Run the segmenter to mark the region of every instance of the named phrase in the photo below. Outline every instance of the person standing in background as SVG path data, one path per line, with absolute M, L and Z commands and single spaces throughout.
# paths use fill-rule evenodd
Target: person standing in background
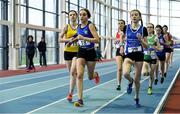
M 25 70 L 28 72 L 33 69 L 35 72 L 35 69 L 33 61 L 34 56 L 36 48 L 35 42 L 33 40 L 33 36 L 31 35 L 30 34 L 27 38 L 26 51 L 26 53 L 28 61 L 28 66 L 27 64 L 28 68 Z
M 45 39 L 46 38 L 42 37 L 40 42 L 38 44 L 38 49 L 40 56 L 39 63 L 40 61 L 40 66 L 47 66 L 46 59 L 46 44 Z M 43 65 L 42 62 L 42 58 L 43 60 Z

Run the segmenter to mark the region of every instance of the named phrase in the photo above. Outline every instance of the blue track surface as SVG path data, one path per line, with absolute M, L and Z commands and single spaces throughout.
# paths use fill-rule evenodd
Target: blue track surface
M 84 107 L 78 108 L 74 107 L 72 103 L 68 103 L 65 98 L 68 92 L 69 86 L 69 74 L 66 69 L 55 70 L 51 71 L 41 72 L 29 74 L 25 74 L 24 76 L 17 76 L 2 78 L 0 78 L 0 113 L 153 113 L 170 84 L 179 68 L 180 64 L 180 51 L 176 51 L 174 55 L 174 60 L 173 67 L 169 69 L 167 77 L 163 84 L 158 83 L 155 87 L 153 84 L 153 95 L 147 95 L 148 82 L 147 77 L 142 77 L 140 95 L 140 102 L 142 106 L 140 109 L 135 107 L 133 98 L 134 92 L 130 95 L 126 94 L 127 80 L 122 79 L 122 91 L 116 91 L 116 67 L 115 62 L 101 63 L 97 63 L 96 69 L 99 73 L 101 77 L 101 84 L 95 86 L 94 82 L 87 79 L 87 75 L 85 75 L 84 84 L 84 103 L 85 103 Z M 73 100 L 77 100 L 76 89 L 75 94 Z

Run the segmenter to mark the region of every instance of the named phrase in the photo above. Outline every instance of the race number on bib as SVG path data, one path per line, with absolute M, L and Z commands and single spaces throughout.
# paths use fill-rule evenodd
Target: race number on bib
M 78 42 L 80 46 L 83 46 L 90 45 L 90 42 L 82 40 L 79 40 Z
M 142 47 L 140 46 L 136 47 L 128 47 L 128 51 L 129 53 L 134 52 L 141 52 L 142 51 Z

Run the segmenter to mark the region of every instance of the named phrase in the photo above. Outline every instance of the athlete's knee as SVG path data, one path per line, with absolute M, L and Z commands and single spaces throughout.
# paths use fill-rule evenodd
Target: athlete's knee
M 125 72 L 123 73 L 124 77 L 127 77 L 131 74 L 129 72 Z
M 136 84 L 140 84 L 140 80 L 139 79 L 135 79 L 134 82 Z
M 77 79 L 79 80 L 83 80 L 83 75 L 77 75 Z
M 122 68 L 120 68 L 116 69 L 120 72 L 122 72 Z
M 78 80 L 82 80 L 83 78 L 83 72 L 78 72 L 77 74 L 77 78 Z
M 74 77 L 78 76 L 77 75 L 77 72 L 75 71 L 71 71 L 71 75 Z

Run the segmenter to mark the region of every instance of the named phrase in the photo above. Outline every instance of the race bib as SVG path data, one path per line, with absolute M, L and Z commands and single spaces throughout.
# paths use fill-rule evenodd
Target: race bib
M 149 50 L 145 50 L 144 53 L 146 55 L 150 55 L 150 51 Z
M 141 52 L 142 51 L 142 47 L 140 46 L 136 47 L 128 47 L 128 51 L 129 53 L 134 52 Z
M 79 40 L 78 42 L 80 46 L 83 46 L 90 45 L 90 42 L 82 40 Z
M 151 51 L 150 50 L 150 54 L 152 59 L 156 59 L 157 58 L 155 50 Z

